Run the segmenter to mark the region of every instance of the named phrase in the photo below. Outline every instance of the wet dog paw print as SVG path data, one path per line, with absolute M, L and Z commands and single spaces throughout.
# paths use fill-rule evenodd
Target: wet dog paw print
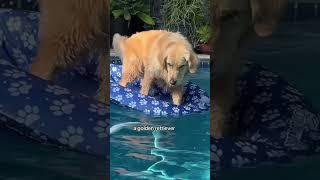
M 17 114 L 17 118 L 16 118 L 19 123 L 23 123 L 27 126 L 33 125 L 32 124 L 40 119 L 39 110 L 38 106 L 34 106 L 26 105 L 24 108 L 24 109 L 18 111 Z
M 210 153 L 211 151 L 210 155 L 211 159 L 210 157 L 211 161 L 218 163 L 219 162 L 220 162 L 223 155 L 223 151 L 221 149 L 217 149 L 219 148 L 215 145 L 213 143 L 210 148 Z
M 6 23 L 7 26 L 9 31 L 13 32 L 14 31 L 19 31 L 21 27 L 22 22 L 21 21 L 20 17 L 10 17 Z
M 271 101 L 272 95 L 271 93 L 264 92 L 258 95 L 254 98 L 253 102 L 259 104 L 263 104 L 269 101 Z
M 18 82 L 11 83 L 9 88 L 8 89 L 9 92 L 11 96 L 18 96 L 22 94 L 26 95 L 26 93 L 27 95 L 32 87 L 32 85 L 30 85 L 23 81 L 20 81 Z
M 242 152 L 247 153 L 256 154 L 256 152 L 258 148 L 256 145 L 251 144 L 247 142 L 240 142 L 242 141 L 238 142 L 235 143 L 237 147 L 238 146 L 241 150 Z
M 99 105 L 95 104 L 90 104 L 89 108 L 87 109 L 91 112 L 92 112 L 96 113 L 101 116 L 103 116 L 107 114 L 108 113 L 107 109 L 104 105 L 98 104 Z
M 70 94 L 69 90 L 65 88 L 61 87 L 57 85 L 48 85 L 46 89 L 45 90 L 46 92 L 53 93 L 55 95 L 61 95 Z
M 106 121 L 97 121 L 95 128 L 94 126 L 94 130 L 97 134 L 97 137 L 100 138 L 105 138 L 107 137 L 109 133 L 109 129 L 108 125 Z
M 24 47 L 29 48 L 27 49 L 31 50 L 36 47 L 36 41 L 34 35 L 30 33 L 24 32 L 23 34 L 22 32 L 21 39 L 23 42 Z
M 26 77 L 26 73 L 21 71 L 19 71 L 15 69 L 6 69 L 3 74 L 3 76 L 9 77 L 15 79 L 21 78 L 22 77 Z
M 84 141 L 83 132 L 82 128 L 78 127 L 76 128 L 73 126 L 68 126 L 66 130 L 62 130 L 61 133 L 61 137 L 58 139 L 60 143 L 64 144 L 65 145 L 69 145 L 70 147 L 74 147 L 80 143 L 82 143 Z
M 278 109 L 274 109 L 272 110 L 267 110 L 267 112 L 262 115 L 262 117 L 261 121 L 264 122 L 273 120 L 280 117 L 280 113 Z
M 75 105 L 70 103 L 69 100 L 65 99 L 61 99 L 63 100 L 55 100 L 53 101 L 53 105 L 52 105 L 49 107 L 50 109 L 53 113 L 53 114 L 57 116 L 61 116 L 65 114 L 71 114 L 73 109 L 74 107 L 75 109 Z
M 270 78 L 267 78 L 263 77 L 259 79 L 256 83 L 257 86 L 260 87 L 269 87 L 275 84 L 276 84 L 276 82 Z

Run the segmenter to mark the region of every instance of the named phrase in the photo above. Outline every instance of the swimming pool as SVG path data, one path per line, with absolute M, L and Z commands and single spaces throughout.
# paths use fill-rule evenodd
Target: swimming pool
M 158 126 L 175 127 L 175 131 L 135 131 L 132 127 L 123 129 L 111 135 L 110 140 L 110 155 L 111 179 L 160 179 L 194 179 L 203 180 L 210 179 L 210 150 L 210 141 L 209 132 L 210 127 L 209 112 L 205 112 L 178 117 L 163 117 L 157 118 L 149 116 L 134 110 L 111 103 L 110 110 L 110 127 L 119 123 L 134 122 L 139 122 L 146 123 L 150 126 Z M 210 88 L 209 77 L 209 69 L 207 60 L 202 60 L 200 67 L 200 71 L 194 75 L 189 75 L 189 80 L 197 84 L 208 93 Z

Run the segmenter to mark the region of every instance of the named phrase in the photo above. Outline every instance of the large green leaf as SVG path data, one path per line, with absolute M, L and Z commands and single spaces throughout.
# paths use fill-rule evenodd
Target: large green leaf
M 122 10 L 113 10 L 112 13 L 115 18 L 117 18 L 123 15 L 124 13 L 124 11 Z
M 142 12 L 140 12 L 136 14 L 141 20 L 147 24 L 151 25 L 155 25 L 155 22 L 152 17 Z

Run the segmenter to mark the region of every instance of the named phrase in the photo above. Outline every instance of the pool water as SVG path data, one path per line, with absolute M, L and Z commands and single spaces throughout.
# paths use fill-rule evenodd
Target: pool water
M 127 180 L 134 179 L 160 179 L 179 179 L 210 180 L 210 166 L 209 156 L 210 142 L 209 136 L 210 122 L 210 116 L 209 112 L 205 112 L 188 115 L 180 117 L 161 117 L 155 118 L 134 110 L 111 103 L 110 110 L 111 119 L 110 126 L 111 127 L 120 123 L 133 122 L 139 122 L 153 126 L 158 126 L 175 127 L 175 131 L 135 131 L 132 126 L 123 129 L 111 135 L 110 142 L 110 154 L 111 179 L 115 179 L 119 180 L 123 179 Z M 189 80 L 195 83 L 209 93 L 210 86 L 209 79 L 209 69 L 201 68 L 197 74 L 193 75 L 189 75 Z
M 33 142 L 26 138 L 18 135 L 16 133 L 7 131 L 3 128 L 0 132 L 0 137 L 2 145 L 0 149 L 1 158 L 0 159 L 0 179 L 9 180 L 9 179 L 20 180 L 33 180 L 42 179 L 48 180 L 52 179 L 69 180 L 100 180 L 105 179 L 107 174 L 105 159 L 95 157 L 81 153 L 70 151 L 57 149 L 56 147 L 42 145 L 37 142 Z

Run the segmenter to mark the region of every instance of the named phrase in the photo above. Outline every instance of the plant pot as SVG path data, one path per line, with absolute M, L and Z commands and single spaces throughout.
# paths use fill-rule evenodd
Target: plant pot
M 196 51 L 197 53 L 204 54 L 210 54 L 212 52 L 211 48 L 209 44 L 201 44 L 197 46 Z

